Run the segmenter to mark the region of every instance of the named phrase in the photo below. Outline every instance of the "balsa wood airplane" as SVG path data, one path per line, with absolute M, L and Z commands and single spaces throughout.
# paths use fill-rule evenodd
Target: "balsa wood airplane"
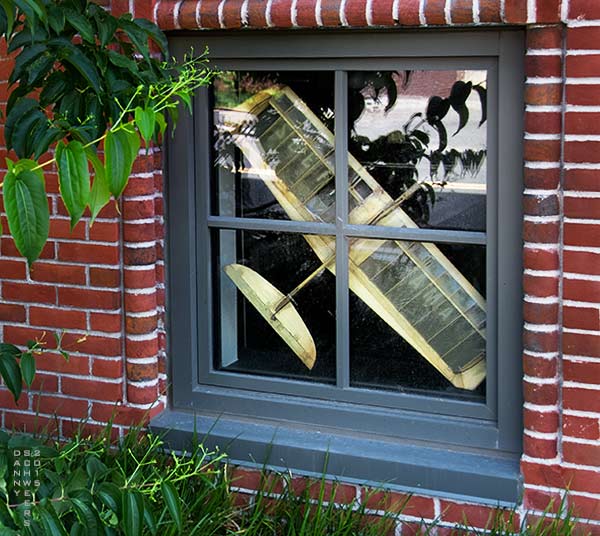
M 485 300 L 433 243 L 355 238 L 349 242 L 349 288 L 456 387 L 473 390 L 485 379 L 486 314 Z M 250 164 L 291 220 L 313 222 L 333 222 L 335 213 L 334 136 L 289 87 L 277 87 L 260 92 L 232 110 L 218 109 L 220 126 L 230 133 Z M 335 274 L 335 238 L 330 236 L 303 235 L 321 262 L 321 266 L 286 296 L 249 267 L 231 263 L 223 269 L 236 286 L 310 370 L 318 357 L 312 336 L 292 302 L 293 296 L 325 269 Z M 391 227 L 418 227 L 399 206 L 420 186 L 416 185 L 395 201 L 352 155 L 348 155 L 349 167 L 349 223 L 354 224 L 376 224 Z

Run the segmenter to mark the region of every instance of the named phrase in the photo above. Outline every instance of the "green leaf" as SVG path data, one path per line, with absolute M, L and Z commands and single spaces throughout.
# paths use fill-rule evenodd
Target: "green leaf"
M 119 515 L 121 510 L 121 492 L 115 484 L 108 482 L 103 482 L 97 487 L 96 493 L 101 502 L 112 511 Z
M 0 0 L 0 5 L 3 9 L 6 15 L 7 23 L 6 35 L 11 36 L 14 25 L 15 17 L 15 8 L 14 3 L 9 0 Z
M 28 65 L 38 58 L 40 56 L 45 53 L 47 49 L 46 45 L 42 43 L 43 44 L 36 44 L 28 46 L 22 49 L 15 61 L 15 65 L 9 77 L 9 84 L 13 84 L 23 76 Z
M 181 532 L 183 524 L 180 499 L 176 489 L 172 483 L 167 481 L 161 482 L 161 491 L 167 507 L 171 516 L 176 524 L 179 531 Z
M 63 142 L 59 142 L 56 148 L 56 161 L 58 170 L 60 191 L 62 198 L 71 217 L 71 229 L 75 226 L 83 214 L 90 198 L 90 178 L 88 166 L 88 161 L 84 147 L 79 141 L 71 141 L 66 146 Z
M 18 250 L 28 260 L 29 266 L 38 258 L 48 238 L 49 226 L 49 209 L 43 180 L 41 180 L 38 174 L 26 169 L 7 173 L 4 182 L 4 202 L 10 231 L 12 235 Z
M 90 506 L 81 500 L 76 498 L 71 498 L 71 502 L 79 520 L 86 529 L 88 534 L 94 535 L 98 533 L 99 529 L 99 520 Z
M 51 504 L 39 505 L 37 510 L 44 528 L 44 534 L 48 536 L 67 536 L 67 533 L 63 525 L 59 519 Z
M 158 26 L 146 19 L 138 18 L 134 19 L 133 23 L 145 31 L 149 38 L 156 43 L 164 54 L 168 56 L 168 43 L 167 39 L 165 35 Z
M 39 109 L 33 109 L 24 115 L 21 119 L 16 122 L 12 136 L 12 146 L 16 153 L 20 158 L 24 158 L 30 156 L 34 149 L 32 143 L 36 131 L 40 125 L 46 125 L 48 120 L 44 114 Z
M 146 143 L 146 147 L 151 140 L 155 130 L 156 120 L 156 115 L 153 109 L 150 107 L 143 109 L 138 106 L 135 110 L 135 123 L 139 130 L 142 137 Z
M 94 455 L 89 455 L 86 464 L 86 471 L 90 479 L 94 480 L 104 475 L 108 470 L 107 466 L 102 462 Z
M 63 30 L 65 25 L 65 11 L 62 9 L 54 5 L 50 5 L 48 8 L 48 21 L 51 28 L 59 35 Z
M 94 62 L 84 54 L 81 49 L 63 37 L 53 39 L 48 42 L 48 47 L 56 47 L 57 54 L 62 61 L 71 64 L 90 85 L 97 94 L 101 94 L 101 82 L 100 77 Z
M 35 358 L 31 352 L 26 352 L 21 355 L 20 364 L 21 371 L 22 377 L 24 381 L 28 388 L 30 388 L 34 379 L 36 371 L 36 365 Z
M 105 141 L 105 173 L 110 192 L 117 198 L 123 191 L 127 183 L 132 167 L 134 161 L 137 156 L 140 144 L 139 136 L 135 132 L 122 128 L 115 131 L 108 131 Z
M 38 108 L 38 104 L 34 99 L 28 98 L 24 98 L 17 101 L 10 109 L 6 118 L 5 129 L 5 137 L 8 149 L 12 148 L 12 134 L 17 122 L 19 121 L 30 111 Z
M 66 21 L 79 33 L 83 40 L 89 43 L 95 44 L 95 33 L 93 28 L 89 21 L 82 15 L 78 12 L 72 9 L 65 9 Z
M 106 178 L 104 166 L 96 154 L 95 150 L 91 147 L 87 147 L 86 153 L 94 168 L 95 175 L 93 181 L 89 200 L 89 204 L 91 215 L 90 226 L 92 225 L 101 209 L 110 201 L 110 190 Z
M 26 16 L 31 18 L 35 14 L 43 22 L 47 20 L 46 15 L 46 11 L 43 3 L 35 0 L 13 0 L 16 5 Z
M 134 490 L 126 489 L 123 493 L 122 501 L 123 521 L 123 528 L 125 536 L 141 536 L 143 525 L 143 518 L 144 506 L 143 499 L 140 493 Z
M 165 117 L 163 113 L 159 112 L 155 114 L 155 119 L 157 124 L 159 128 L 159 131 L 161 135 L 165 132 L 167 125 Z
M 119 25 L 131 41 L 135 48 L 144 58 L 150 64 L 149 48 L 148 45 L 148 38 L 146 32 L 125 17 L 122 16 L 119 20 Z
M 2 377 L 6 386 L 14 397 L 15 403 L 21 394 L 22 384 L 21 372 L 17 363 L 17 358 L 20 354 L 20 349 L 13 345 L 4 343 L 0 343 L 0 374 Z
M 108 50 L 108 58 L 110 62 L 114 65 L 123 69 L 127 69 L 132 75 L 137 75 L 139 69 L 137 63 L 133 60 L 126 56 L 118 53 L 112 50 Z
M 156 520 L 154 515 L 150 504 L 145 500 L 144 502 L 145 506 L 144 511 L 144 523 L 148 528 L 152 536 L 157 535 L 157 527 Z

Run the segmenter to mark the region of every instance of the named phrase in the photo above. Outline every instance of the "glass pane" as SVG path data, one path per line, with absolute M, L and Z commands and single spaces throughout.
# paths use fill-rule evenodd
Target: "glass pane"
M 484 396 L 486 328 L 485 293 L 485 247 L 469 245 L 439 245 L 406 241 L 353 239 L 350 243 L 350 350 L 351 385 L 377 389 L 433 391 L 463 398 L 480 398 Z
M 333 120 L 333 88 L 334 74 L 330 72 L 240 72 L 228 71 L 220 74 L 213 83 L 214 153 L 212 214 L 224 216 L 333 222 L 335 213 Z
M 351 154 L 349 176 L 349 219 L 351 223 L 479 231 L 485 231 L 486 209 L 486 101 L 487 71 L 438 70 L 434 71 L 353 71 L 348 74 L 349 149 Z
M 215 367 L 220 370 L 329 383 L 335 383 L 335 278 L 331 272 L 335 266 L 335 237 L 274 232 L 221 230 L 213 233 L 214 269 L 213 299 L 216 319 Z

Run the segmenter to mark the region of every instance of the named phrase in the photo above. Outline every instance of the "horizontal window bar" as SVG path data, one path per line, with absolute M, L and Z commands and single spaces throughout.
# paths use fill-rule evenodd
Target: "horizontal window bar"
M 364 238 L 404 240 L 430 242 L 451 243 L 460 243 L 480 245 L 486 245 L 486 233 L 482 232 L 460 231 L 416 228 L 398 227 L 370 226 L 368 225 L 346 225 L 345 230 L 346 236 Z
M 241 218 L 217 216 L 209 216 L 207 219 L 209 228 L 271 231 L 286 232 L 292 232 L 327 235 L 335 235 L 336 231 L 336 226 L 332 224 L 313 222 L 282 220 L 274 220 L 255 218 Z

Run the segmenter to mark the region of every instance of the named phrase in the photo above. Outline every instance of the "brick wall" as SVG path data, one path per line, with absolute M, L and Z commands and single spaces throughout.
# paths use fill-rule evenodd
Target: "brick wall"
M 600 535 L 600 0 L 112 0 L 112 10 L 117 13 L 136 10 L 135 15 L 153 17 L 163 29 L 319 28 L 519 25 L 527 26 L 525 145 L 523 199 L 524 217 L 524 432 L 522 465 L 525 493 L 519 514 L 540 512 L 569 487 L 568 504 L 574 506 L 584 529 Z M 109 206 L 90 231 L 82 223 L 70 235 L 66 213 L 56 198 L 56 175 L 49 175 L 53 218 L 50 243 L 31 272 L 17 255 L 9 237 L 2 237 L 0 264 L 0 335 L 8 341 L 21 343 L 46 328 L 66 327 L 75 338 L 88 334 L 85 341 L 74 346 L 69 365 L 51 353 L 40 360 L 41 373 L 32 393 L 23 395 L 16 408 L 5 391 L 0 391 L 3 425 L 32 427 L 38 411 L 42 422 L 57 425 L 63 434 L 71 430 L 73 420 L 89 415 L 92 423 L 106 422 L 116 402 L 120 403 L 119 426 L 139 417 L 149 408 L 158 413 L 166 402 L 157 396 L 165 381 L 163 316 L 164 300 L 162 245 L 163 235 L 160 154 L 141 157 L 121 205 L 122 218 Z M 451 523 L 463 521 L 463 512 L 473 526 L 484 526 L 493 510 L 485 506 L 458 504 L 435 497 L 412 497 L 399 533 L 411 535 L 414 521 L 442 516 L 438 534 L 446 534 Z M 257 485 L 257 474 L 239 469 L 237 486 L 247 494 Z M 350 485 L 344 487 L 340 503 L 366 491 Z M 6 78 L 11 60 L 0 60 L 0 76 Z M 0 99 L 6 100 L 6 83 L 0 83 Z

